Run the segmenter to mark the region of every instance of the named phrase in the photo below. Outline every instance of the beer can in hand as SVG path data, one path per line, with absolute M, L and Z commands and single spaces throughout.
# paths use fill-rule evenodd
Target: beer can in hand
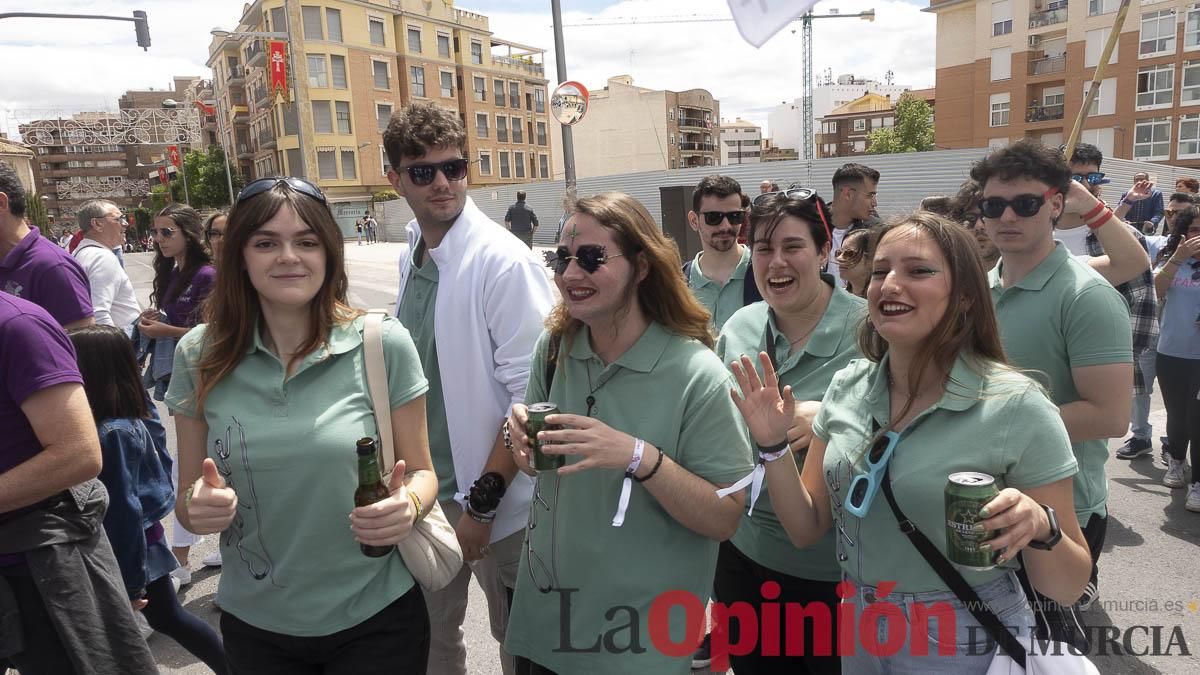
M 545 430 L 561 430 L 563 425 L 547 424 L 545 420 L 546 416 L 560 413 L 557 404 L 548 402 L 531 404 L 528 408 L 528 417 L 526 425 L 526 432 L 533 450 L 530 463 L 532 468 L 537 471 L 552 471 L 565 465 L 565 455 L 550 455 L 542 452 L 543 442 L 538 439 L 538 432 Z
M 949 475 L 945 495 L 947 558 L 954 564 L 971 570 L 982 571 L 993 569 L 995 565 L 992 557 L 993 552 L 986 549 L 981 550 L 980 545 L 996 535 L 997 531 L 977 531 L 976 526 L 982 520 L 979 516 L 979 510 L 997 496 L 999 491 L 992 476 L 977 472 L 960 472 Z

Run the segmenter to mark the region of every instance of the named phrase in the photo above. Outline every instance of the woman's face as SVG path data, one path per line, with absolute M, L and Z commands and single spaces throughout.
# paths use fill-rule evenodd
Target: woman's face
M 214 261 L 218 260 L 223 242 L 227 219 L 227 216 L 217 216 L 210 224 L 206 233 L 207 241 L 212 252 L 212 256 Z
M 812 236 L 810 226 L 806 221 L 789 215 L 782 218 L 776 226 L 769 239 L 757 239 L 753 242 L 752 255 L 754 276 L 764 299 L 778 313 L 790 313 L 806 309 L 821 292 L 820 271 L 827 259 L 828 247 L 818 248 Z
M 170 217 L 156 217 L 153 221 L 151 235 L 154 242 L 158 247 L 162 255 L 169 258 L 177 258 L 183 256 L 187 247 L 185 235 L 179 226 Z
M 951 295 L 951 280 L 947 261 L 932 237 L 921 229 L 905 225 L 887 232 L 877 246 L 871 268 L 871 278 L 867 294 L 869 318 L 879 333 L 892 347 L 915 347 L 928 338 L 947 311 Z
M 242 251 L 247 273 L 263 305 L 281 308 L 295 308 L 307 306 L 317 295 L 325 281 L 327 253 L 315 231 L 297 215 L 290 205 L 284 204 L 274 216 L 251 235 Z
M 558 246 L 558 255 L 575 256 L 594 259 L 601 253 L 605 261 L 589 273 L 577 260 L 572 260 L 560 274 L 556 268 L 555 283 L 570 315 L 591 327 L 608 324 L 627 311 L 626 304 L 637 301 L 633 288 L 644 276 L 637 273 L 634 259 L 622 255 L 615 239 L 615 233 L 590 215 L 575 212 L 566 222 Z
M 834 254 L 834 261 L 838 265 L 840 277 L 848 282 L 853 292 L 861 296 L 865 295 L 870 276 L 870 261 L 865 254 L 867 235 L 851 233 L 843 242 L 842 247 Z

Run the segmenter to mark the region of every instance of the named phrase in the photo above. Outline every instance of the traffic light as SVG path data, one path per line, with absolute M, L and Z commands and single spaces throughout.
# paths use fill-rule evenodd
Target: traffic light
M 151 45 L 151 41 L 148 26 L 147 15 L 145 11 L 135 10 L 133 12 L 137 44 L 145 50 Z

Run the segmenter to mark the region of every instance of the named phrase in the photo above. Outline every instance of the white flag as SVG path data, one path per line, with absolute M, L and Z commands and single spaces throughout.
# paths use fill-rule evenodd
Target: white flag
M 743 38 L 752 45 L 758 48 L 789 23 L 806 13 L 816 4 L 817 0 L 728 0 L 728 4 L 736 24 Z

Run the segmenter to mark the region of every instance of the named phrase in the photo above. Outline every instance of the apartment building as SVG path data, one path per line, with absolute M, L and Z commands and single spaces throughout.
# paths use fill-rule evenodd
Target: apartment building
M 727 165 L 757 163 L 762 160 L 762 131 L 760 126 L 737 117 L 736 121 L 723 123 L 720 128 L 720 165 Z
M 1119 0 L 1056 0 L 932 0 L 927 11 L 937 14 L 936 64 L 939 119 L 935 132 L 939 147 L 960 148 L 999 145 L 1027 136 L 1051 145 L 1060 144 L 1069 135 L 1112 29 Z M 1097 145 L 1107 156 L 1200 167 L 1200 4 L 1175 0 L 1136 0 L 1132 3 L 1083 128 L 1081 140 Z
M 896 105 L 899 99 L 871 91 L 859 98 L 833 109 L 829 114 L 815 122 L 817 130 L 817 157 L 847 157 L 867 154 L 871 145 L 870 135 L 873 130 L 893 127 L 896 123 Z M 921 98 L 932 106 L 934 102 L 933 89 L 911 90 L 909 95 Z
M 657 90 L 634 85 L 632 76 L 622 75 L 608 78 L 606 87 L 591 90 L 587 112 L 584 118 L 572 127 L 577 177 L 581 178 L 622 173 L 719 165 L 721 157 L 717 142 L 720 129 L 719 102 L 705 89 L 694 89 L 683 91 Z M 561 147 L 555 146 L 556 166 L 562 166 Z M 557 121 L 553 122 L 555 134 L 562 133 Z
M 493 37 L 487 16 L 454 8 L 451 3 L 432 3 L 418 0 L 258 0 L 248 4 L 233 34 L 212 39 L 208 64 L 214 72 L 212 95 L 216 101 L 226 147 L 233 147 L 246 179 L 281 174 L 307 177 L 321 185 L 345 230 L 369 208 L 372 193 L 390 188 L 386 175 L 390 168 L 381 137 L 393 112 L 414 101 L 429 101 L 458 112 L 468 130 L 469 183 L 474 186 L 550 179 L 552 172 L 544 50 Z M 268 87 L 267 40 L 238 34 L 259 31 L 289 33 L 296 98 L 273 96 Z
M 836 79 L 827 74 L 813 89 L 813 104 L 814 136 L 820 132 L 816 120 L 826 117 L 835 109 L 859 98 L 870 92 L 892 97 L 896 99 L 903 93 L 912 89 L 909 85 L 894 84 L 888 79 L 882 82 L 868 78 L 859 77 L 851 73 L 839 75 Z M 777 147 L 794 148 L 803 153 L 804 146 L 803 133 L 803 98 L 797 98 L 790 102 L 784 101 L 768 110 L 768 126 L 770 139 Z

